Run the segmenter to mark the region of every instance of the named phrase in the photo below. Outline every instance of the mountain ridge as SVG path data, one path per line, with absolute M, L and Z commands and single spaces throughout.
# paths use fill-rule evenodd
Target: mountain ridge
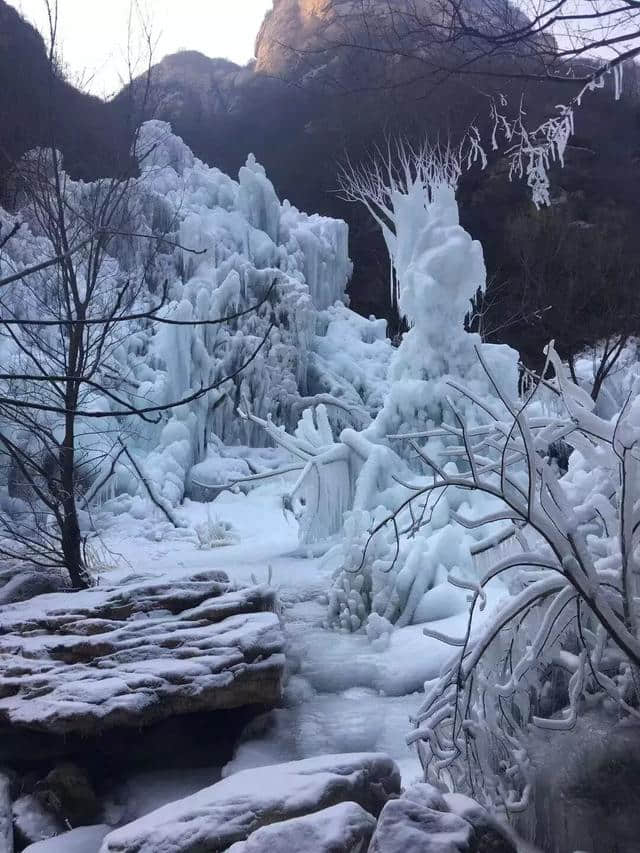
M 367 51 L 364 44 L 336 46 L 327 37 L 326 22 L 340 12 L 364 8 L 353 0 L 276 0 L 256 38 L 256 59 L 244 66 L 195 51 L 181 51 L 164 57 L 152 67 L 150 99 L 143 104 L 144 79 L 137 79 L 106 104 L 74 89 L 64 79 L 54 82 L 60 107 L 56 129 L 67 167 L 74 177 L 96 177 L 112 169 L 126 156 L 129 129 L 140 117 L 166 119 L 200 159 L 235 175 L 251 151 L 265 167 L 279 194 L 301 208 L 345 219 L 349 223 L 355 272 L 350 287 L 352 305 L 363 314 L 386 317 L 397 330 L 398 318 L 389 302 L 386 251 L 382 240 L 364 210 L 344 202 L 336 193 L 339 164 L 348 155 L 355 163 L 392 134 L 418 141 L 444 133 L 456 139 L 474 118 L 485 136 L 490 134 L 488 115 L 478 114 L 477 82 L 452 78 L 436 86 L 427 78 L 410 79 L 416 66 Z M 514 217 L 548 216 L 597 228 L 615 228 L 615 240 L 632 259 L 634 249 L 626 237 L 640 213 L 640 108 L 631 86 L 619 104 L 605 94 L 589 96 L 576 118 L 576 136 L 568 150 L 566 168 L 553 174 L 554 204 L 550 212 L 534 215 L 524 184 L 508 181 L 498 157 L 492 155 L 488 170 L 464 175 L 460 188 L 461 214 L 465 227 L 483 243 L 491 280 L 499 284 L 492 307 L 494 336 L 520 348 L 531 363 L 550 335 L 578 337 L 571 328 L 551 329 L 536 318 L 536 311 L 525 312 L 520 303 L 526 283 L 520 261 L 513 254 L 509 228 Z M 47 143 L 44 68 L 46 53 L 42 39 L 4 0 L 0 0 L 0 39 L 8 48 L 0 53 L 0 70 L 11 83 L 0 90 L 0 148 L 7 162 L 20 156 L 29 147 Z M 504 91 L 515 104 L 524 90 L 530 120 L 549 115 L 567 94 L 558 84 L 528 85 L 521 81 L 482 80 L 483 92 Z M 564 283 L 551 277 L 544 301 L 562 290 Z M 383 0 L 364 0 L 367 8 L 387 6 Z M 349 32 L 355 38 L 361 17 L 356 14 Z M 505 0 L 495 0 L 495 9 L 511 10 Z M 510 59 L 502 57 L 503 67 L 508 70 Z

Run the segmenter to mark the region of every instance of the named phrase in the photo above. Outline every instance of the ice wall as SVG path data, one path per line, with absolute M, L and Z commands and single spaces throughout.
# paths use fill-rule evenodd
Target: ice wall
M 130 276 L 139 282 L 135 310 L 156 305 L 165 288 L 169 298 L 161 314 L 188 325 L 166 325 L 148 320 L 132 322 L 111 354 L 110 373 L 127 379 L 119 390 L 151 404 L 169 404 L 233 375 L 225 385 L 162 417 L 160 424 L 138 423 L 129 440 L 146 465 L 147 474 L 170 502 L 181 500 L 188 468 L 205 457 L 215 435 L 227 443 L 262 444 L 265 436 L 254 424 L 236 417 L 236 407 L 246 399 L 255 413 L 294 428 L 308 395 L 321 391 L 346 397 L 345 408 L 329 406 L 336 423 L 367 422 L 374 402 L 353 368 L 353 382 L 338 375 L 327 381 L 323 367 L 327 357 L 315 345 L 337 322 L 333 304 L 343 299 L 352 267 L 348 254 L 348 227 L 343 221 L 301 213 L 286 201 L 281 203 L 262 166 L 250 154 L 236 181 L 199 161 L 166 122 L 150 121 L 142 127 L 135 149 L 141 172 L 127 190 L 126 214 L 121 233 L 110 242 L 105 265 L 110 282 Z M 4 249 L 5 266 L 27 265 L 54 253 L 38 230 L 36 219 L 27 208 L 20 213 L 26 224 Z M 91 197 L 93 185 L 67 181 L 67 190 L 72 198 Z M 344 321 L 357 341 L 362 339 L 356 321 Z M 202 322 L 223 317 L 229 320 L 212 326 Z

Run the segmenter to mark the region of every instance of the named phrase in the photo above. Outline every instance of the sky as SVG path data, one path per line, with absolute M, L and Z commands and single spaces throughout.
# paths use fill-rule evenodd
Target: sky
M 244 65 L 253 55 L 255 38 L 265 14 L 272 6 L 271 0 L 138 0 L 153 28 L 153 36 L 156 41 L 153 60 L 158 61 L 165 55 L 186 49 L 199 51 L 211 57 L 223 57 Z M 132 0 L 58 0 L 58 41 L 69 79 L 97 96 L 109 97 L 119 90 L 126 66 L 128 19 Z M 44 34 L 48 31 L 44 0 L 7 0 Z

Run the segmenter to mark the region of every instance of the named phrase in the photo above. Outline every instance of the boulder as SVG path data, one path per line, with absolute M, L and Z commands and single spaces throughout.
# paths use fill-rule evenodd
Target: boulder
M 199 575 L 169 584 L 135 579 L 116 588 L 98 588 L 39 597 L 37 607 L 31 601 L 0 608 L 0 724 L 10 745 L 12 734 L 26 731 L 58 736 L 97 735 L 118 727 L 142 727 L 177 715 L 254 705 L 274 705 L 279 699 L 284 666 L 283 635 L 275 607 L 275 592 L 267 586 L 235 587 L 218 573 Z
M 97 825 L 77 828 L 54 837 L 28 846 L 22 853 L 97 853 L 102 841 L 111 828 L 106 825 Z
M 0 850 L 6 853 L 13 853 L 13 820 L 11 790 L 11 783 L 8 776 L 0 772 Z
M 58 835 L 66 829 L 63 823 L 45 807 L 37 797 L 32 794 L 20 796 L 13 804 L 13 818 L 14 836 L 19 850 L 28 845 Z
M 465 820 L 473 826 L 473 842 L 472 847 L 473 853 L 518 853 L 518 844 L 514 834 L 510 829 L 499 822 L 483 807 L 473 799 L 461 794 L 454 793 L 452 794 L 444 794 L 443 798 L 449 810 Z
M 467 821 L 451 813 L 437 811 L 413 800 L 404 798 L 388 801 L 383 810 L 369 848 L 369 853 L 470 853 L 473 834 L 473 829 Z
M 376 819 L 354 802 L 345 802 L 311 814 L 262 827 L 250 835 L 246 841 L 235 842 L 226 853 L 291 853 L 297 851 L 308 853 L 351 853 L 358 850 L 365 851 L 376 827 Z
M 423 782 L 413 784 L 403 792 L 403 798 L 410 800 L 418 804 L 437 811 L 447 812 L 451 810 L 446 800 L 446 796 L 438 789 L 434 786 L 428 783 Z
M 100 815 L 100 806 L 91 782 L 86 772 L 78 766 L 70 762 L 66 762 L 57 766 L 40 782 L 35 786 L 35 794 L 45 808 L 59 817 L 66 826 L 76 827 L 94 824 Z
M 245 842 L 262 827 L 279 824 L 283 833 L 300 833 L 306 827 L 318 837 L 323 824 L 312 821 L 286 828 L 281 824 L 328 809 L 340 803 L 354 803 L 372 815 L 377 816 L 389 797 L 400 794 L 400 773 L 394 762 L 383 754 L 357 753 L 321 757 L 239 772 L 189 797 L 167 805 L 107 835 L 100 849 L 101 853 L 202 853 L 218 853 L 239 842 Z M 352 809 L 350 814 L 341 814 L 346 831 L 354 832 L 355 815 Z M 291 847 L 300 851 L 315 848 Z
M 417 783 L 408 788 L 400 799 L 387 803 L 381 816 L 368 853 L 410 853 L 414 851 L 422 853 L 517 853 L 517 846 L 510 830 L 500 824 L 477 802 L 461 794 L 444 794 L 432 785 L 425 783 Z
M 26 570 L 10 574 L 4 573 L 0 580 L 0 605 L 9 604 L 28 600 L 36 596 L 50 593 L 59 592 L 69 588 L 69 581 L 61 572 L 47 571 Z

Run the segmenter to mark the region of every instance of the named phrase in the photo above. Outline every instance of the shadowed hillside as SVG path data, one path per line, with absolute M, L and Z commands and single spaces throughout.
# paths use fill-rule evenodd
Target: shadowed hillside
M 435 78 L 413 57 L 403 61 L 365 48 L 373 43 L 385 44 L 385 4 L 368 0 L 367 29 L 364 33 L 361 4 L 345 0 L 277 0 L 256 38 L 256 61 L 245 67 L 190 51 L 167 56 L 152 69 L 151 91 L 143 108 L 147 81 L 139 78 L 107 105 L 76 90 L 58 76 L 50 80 L 43 38 L 0 0 L 1 39 L 6 47 L 0 56 L 1 77 L 9 82 L 0 93 L 1 141 L 5 163 L 34 145 L 47 141 L 50 125 L 72 173 L 83 178 L 113 169 L 128 129 L 139 116 L 167 119 L 201 159 L 234 174 L 251 151 L 264 164 L 280 195 L 302 208 L 341 217 L 349 221 L 355 271 L 350 288 L 352 306 L 362 313 L 388 317 L 393 332 L 399 324 L 389 300 L 387 260 L 381 238 L 365 211 L 341 200 L 337 192 L 339 164 L 348 155 L 354 162 L 396 134 L 411 139 L 458 139 L 472 121 L 488 136 L 488 97 L 500 91 L 516 104 L 523 90 L 530 120 L 547 115 L 568 97 L 566 87 L 486 76 Z M 588 254 L 593 241 L 584 241 L 584 229 L 605 224 L 623 277 L 631 278 L 637 262 L 629 233 L 640 210 L 640 130 L 634 73 L 629 72 L 623 101 L 615 103 L 608 93 L 593 94 L 579 112 L 565 168 L 555 173 L 553 210 L 536 214 L 524 185 L 508 181 L 500 160 L 494 160 L 483 174 L 475 170 L 464 178 L 460 192 L 462 222 L 483 244 L 489 273 L 490 295 L 484 306 L 483 328 L 490 336 L 516 345 L 529 361 L 534 361 L 551 332 L 563 340 L 569 353 L 607 329 L 590 323 L 588 334 L 574 334 L 572 325 L 549 325 L 548 318 L 561 316 L 562 268 L 579 245 Z M 562 250 L 567 257 L 545 273 L 544 287 L 532 292 L 510 230 L 514 216 L 551 219 L 553 233 L 563 232 Z M 534 62 L 524 54 L 498 56 L 487 70 L 500 73 Z M 587 264 L 597 278 L 611 274 L 612 265 L 599 261 Z M 492 14 L 516 15 L 508 4 L 497 4 Z M 608 281 L 607 294 L 616 303 L 618 283 Z M 581 313 L 589 313 L 589 284 Z M 607 323 L 620 321 L 616 311 L 608 313 Z M 551 302 L 559 310 L 540 314 Z M 427 56 L 430 45 L 419 46 Z

